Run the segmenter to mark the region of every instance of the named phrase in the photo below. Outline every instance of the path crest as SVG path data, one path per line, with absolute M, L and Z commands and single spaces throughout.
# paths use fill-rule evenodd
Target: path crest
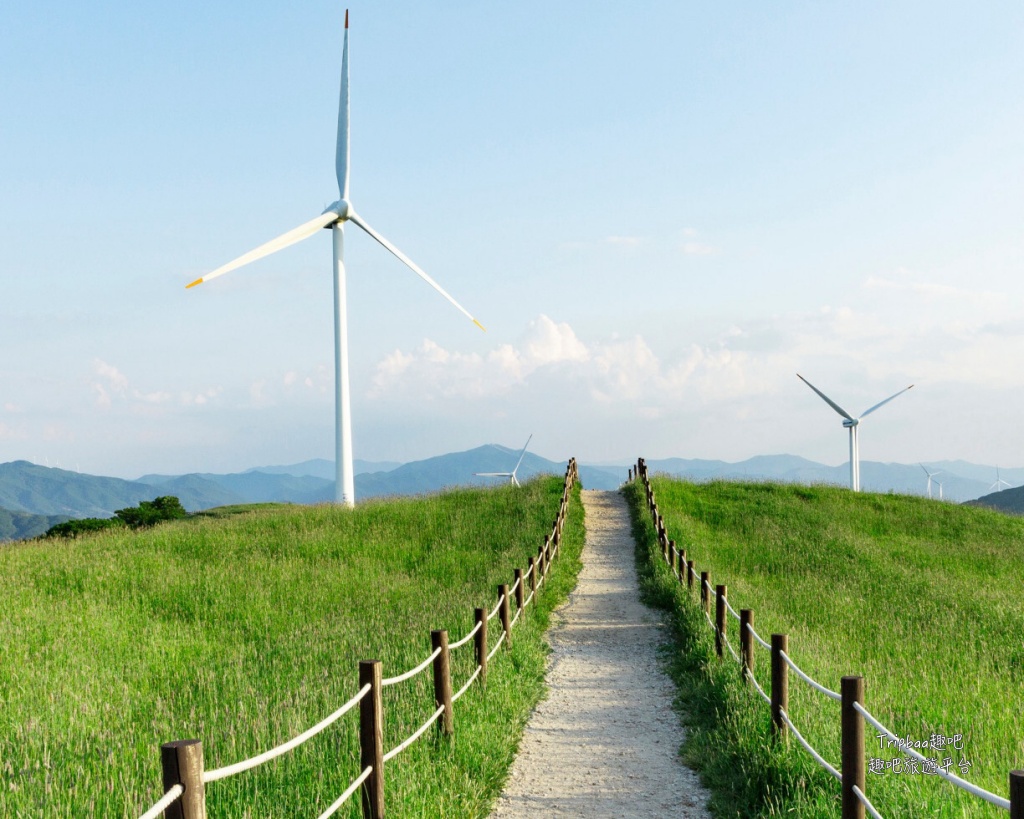
M 665 640 L 658 614 L 640 603 L 630 520 L 625 500 L 618 491 L 582 491 L 587 534 L 577 588 L 555 615 L 556 624 L 549 633 L 552 650 L 547 676 L 549 692 L 531 716 L 504 791 L 491 815 L 493 819 L 518 819 L 522 817 L 649 817 L 666 816 L 705 819 L 708 795 L 694 772 L 680 764 L 677 752 L 686 735 L 672 706 L 674 686 L 660 668 L 656 649 Z

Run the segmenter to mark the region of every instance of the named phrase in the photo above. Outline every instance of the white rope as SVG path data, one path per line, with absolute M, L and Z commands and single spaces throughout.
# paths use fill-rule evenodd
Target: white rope
M 508 594 L 513 594 L 519 586 L 522 578 L 517 578 L 515 582 L 508 590 Z
M 530 575 L 534 573 L 536 569 L 537 563 L 535 560 L 532 564 L 531 562 L 528 569 L 524 575 L 524 579 L 530 577 Z
M 933 772 L 951 783 L 972 794 L 990 803 L 1006 810 L 1011 809 L 1009 800 L 992 793 L 940 768 L 936 768 Z M 862 715 L 867 722 L 893 740 L 899 741 L 901 739 L 883 725 L 861 705 L 855 702 L 853 706 L 856 711 Z M 920 761 L 928 761 L 925 757 L 913 749 L 899 744 L 900 751 L 916 758 Z
M 468 634 L 458 641 L 449 645 L 449 650 L 453 650 L 459 648 L 469 642 L 480 629 L 482 624 L 481 622 L 477 622 L 472 630 Z
M 487 656 L 488 662 L 492 658 L 499 648 L 504 640 L 506 635 L 504 630 L 492 649 Z
M 804 738 L 792 723 L 788 715 L 784 710 L 780 709 L 780 713 L 784 721 L 802 745 L 823 768 L 834 776 L 837 780 L 842 781 L 842 776 L 836 769 L 820 756 L 817 752 Z
M 738 621 L 742 620 L 741 619 L 740 615 L 735 611 L 729 603 L 727 597 L 723 595 L 723 600 L 725 603 L 727 609 L 734 617 Z
M 728 649 L 736 661 L 742 665 L 742 660 L 735 650 L 728 641 L 725 635 L 723 633 L 721 636 L 721 640 Z
M 503 593 L 499 598 L 495 607 L 490 613 L 487 618 L 488 622 L 492 619 L 497 615 L 500 610 L 502 605 L 505 600 L 505 596 Z
M 754 638 L 762 647 L 766 649 L 771 650 L 771 645 L 760 637 L 754 628 L 752 624 L 748 622 L 747 627 L 748 630 Z
M 331 806 L 326 809 L 317 819 L 326 819 L 331 816 L 348 800 L 370 775 L 373 770 L 372 766 L 368 766 Z
M 858 786 L 854 785 L 852 789 L 853 792 L 872 817 L 872 819 L 882 819 L 882 817 Z
M 515 615 L 510 622 L 510 626 L 514 626 L 519 618 L 522 611 L 522 609 L 518 609 Z
M 284 754 L 305 742 L 329 726 L 361 701 L 370 690 L 372 686 L 368 683 L 360 689 L 358 693 L 336 711 L 306 731 L 290 740 L 278 746 L 252 758 L 219 769 L 204 771 L 202 775 L 203 784 L 223 779 L 253 768 Z
M 442 704 L 433 714 L 421 727 L 403 742 L 394 748 L 383 756 L 383 761 L 386 762 L 398 755 L 412 744 L 435 722 L 444 711 L 444 707 Z
M 789 667 L 793 669 L 798 675 L 803 680 L 813 688 L 833 699 L 841 702 L 842 698 L 840 694 L 825 687 L 815 681 L 800 669 L 791 659 L 786 652 L 782 651 L 781 655 Z
M 387 687 L 405 681 L 417 675 L 426 669 L 441 652 L 441 647 L 438 647 L 420 664 L 414 668 L 400 675 L 382 680 L 381 687 Z
M 525 599 L 524 604 L 524 608 L 528 606 L 534 597 L 535 592 L 531 591 L 530 595 Z
M 469 688 L 476 679 L 482 670 L 482 666 L 478 665 L 475 671 L 467 681 L 452 698 L 453 705 Z
M 711 618 L 707 610 L 702 608 L 702 610 L 712 630 L 713 631 L 717 631 L 717 627 L 714 622 Z
M 184 791 L 184 787 L 180 784 L 176 784 L 167 791 L 160 800 L 142 815 L 139 819 L 156 819 L 181 796 Z
M 748 679 L 752 682 L 755 688 L 765 702 L 771 705 L 771 700 L 770 696 L 766 694 L 762 688 L 758 683 L 756 678 L 752 672 L 744 665 L 744 673 Z

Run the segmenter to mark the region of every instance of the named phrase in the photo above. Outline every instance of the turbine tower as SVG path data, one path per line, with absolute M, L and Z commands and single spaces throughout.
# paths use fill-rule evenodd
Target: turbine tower
M 222 266 L 185 286 L 189 288 L 218 277 L 310 237 L 322 228 L 331 228 L 333 239 L 335 359 L 335 424 L 336 440 L 335 453 L 336 475 L 335 502 L 354 506 L 354 475 L 352 449 L 345 267 L 343 259 L 344 223 L 352 222 L 400 260 L 483 331 L 483 326 L 464 308 L 426 273 L 395 246 L 367 224 L 353 209 L 349 196 L 350 147 L 349 142 L 348 10 L 346 10 L 341 74 L 337 140 L 335 166 L 340 198 L 320 215 Z
M 528 447 L 529 443 L 532 438 L 532 433 L 531 433 L 522 451 L 514 469 L 510 472 L 500 472 L 472 473 L 476 476 L 491 477 L 509 477 L 511 485 L 520 486 L 516 476 L 517 471 L 522 462 Z
M 861 420 L 894 399 L 914 386 L 912 384 L 866 410 L 859 417 L 854 417 L 813 385 L 797 372 L 799 378 L 839 414 L 843 417 L 843 426 L 849 430 L 850 465 L 850 473 L 851 489 L 856 492 L 860 492 L 859 447 L 858 429 Z
M 922 468 L 927 476 L 927 494 L 929 499 L 932 499 L 932 478 L 937 475 L 943 474 L 942 470 L 933 472 L 929 471 L 923 464 L 919 464 Z M 940 494 L 941 492 L 941 484 L 937 481 L 935 482 L 940 485 Z M 940 498 L 941 500 L 941 493 Z

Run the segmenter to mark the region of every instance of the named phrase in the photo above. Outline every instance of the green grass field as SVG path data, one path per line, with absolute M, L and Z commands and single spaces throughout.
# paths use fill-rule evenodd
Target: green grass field
M 699 485 L 657 477 L 652 482 L 669 534 L 716 583 L 726 583 L 732 607 L 754 609 L 756 629 L 766 641 L 773 632 L 789 634 L 790 657 L 813 678 L 836 691 L 843 675 L 860 674 L 866 679 L 866 707 L 899 736 L 926 741 L 933 734 L 964 736 L 962 753 L 926 752 L 937 759 L 970 762 L 966 779 L 1005 798 L 1010 770 L 1024 767 L 1024 722 L 1021 717 L 1024 658 L 1024 520 L 985 510 L 897 495 L 859 494 L 836 488 L 718 482 Z M 675 611 L 677 646 L 671 664 L 692 729 L 684 756 L 699 768 L 715 792 L 716 816 L 839 817 L 839 785 L 792 740 L 788 751 L 772 747 L 767 704 L 739 682 L 738 666 L 728 654 L 723 662 L 714 657 L 712 633 L 693 594 L 679 587 L 664 564 L 646 510 L 641 483 L 633 482 L 628 491 L 635 514 L 643 588 L 651 602 Z M 867 793 L 883 817 L 1005 817 L 1007 813 L 932 776 L 889 772 L 867 775 Z M 790 671 L 790 716 L 806 738 L 834 765 L 839 766 L 839 704 L 813 691 Z M 867 725 L 866 755 L 890 760 L 900 753 L 883 747 Z M 758 646 L 756 676 L 766 691 L 770 688 L 770 655 Z M 729 616 L 729 637 L 738 650 L 738 624 Z
M 368 503 L 353 510 L 328 507 L 265 507 L 195 518 L 137 533 L 122 530 L 65 542 L 36 542 L 0 548 L 0 647 L 0 771 L 0 814 L 7 816 L 137 816 L 162 795 L 159 744 L 188 737 L 202 739 L 207 769 L 237 762 L 289 739 L 328 715 L 357 691 L 357 660 L 380 659 L 387 677 L 419 664 L 430 652 L 429 629 L 448 628 L 452 642 L 472 628 L 474 606 L 493 607 L 498 583 L 511 583 L 514 567 L 526 568 L 557 513 L 563 481 L 542 477 L 518 489 L 460 490 L 420 499 Z M 542 636 L 550 609 L 574 585 L 584 533 L 577 489 L 553 575 L 515 630 L 512 651 L 501 650 L 492 662 L 486 691 L 475 685 L 455 706 L 455 736 L 445 741 L 431 731 L 384 769 L 389 816 L 482 817 L 497 796 L 529 711 L 541 695 L 546 651 Z M 313 817 L 329 805 L 359 772 L 355 711 L 295 751 L 256 770 L 206 786 L 210 817 Z M 406 737 L 434 711 L 431 673 L 384 690 L 385 750 Z M 472 644 L 452 654 L 454 688 L 458 689 L 474 668 Z M 358 817 L 358 795 L 337 816 Z

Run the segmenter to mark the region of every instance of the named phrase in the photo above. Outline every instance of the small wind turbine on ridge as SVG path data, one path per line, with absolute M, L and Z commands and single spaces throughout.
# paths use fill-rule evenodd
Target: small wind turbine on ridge
M 844 418 L 842 425 L 849 430 L 850 462 L 851 489 L 856 492 L 860 492 L 859 445 L 858 428 L 861 420 L 894 399 L 914 386 L 912 384 L 866 410 L 856 419 L 797 372 L 799 378 L 839 414 Z
M 340 198 L 318 216 L 197 279 L 185 287 L 190 288 L 218 277 L 310 237 L 322 228 L 332 228 L 334 259 L 334 286 L 336 443 L 335 448 L 336 477 L 335 500 L 338 504 L 354 505 L 354 476 L 352 448 L 345 269 L 343 255 L 345 222 L 352 222 L 394 255 L 482 330 L 484 326 L 427 274 L 395 246 L 372 228 L 354 211 L 349 196 L 349 175 L 350 159 L 349 136 L 348 10 L 346 10 L 341 76 L 336 155 L 336 173 Z
M 1001 488 L 1004 484 L 1007 489 L 1013 486 L 1006 480 L 1001 478 L 999 468 L 996 466 L 996 482 L 989 487 L 989 494 L 994 490 L 998 492 L 1003 490 Z
M 522 462 L 527 450 L 529 443 L 532 438 L 532 433 L 531 433 L 522 451 L 514 469 L 510 472 L 500 472 L 472 473 L 476 476 L 489 477 L 509 477 L 511 485 L 520 486 L 516 476 L 517 471 Z
M 937 475 L 944 474 L 941 470 L 933 472 L 929 471 L 923 464 L 919 464 L 922 468 L 927 476 L 927 494 L 929 499 L 932 499 L 932 478 Z M 941 493 L 941 484 L 939 484 L 940 488 Z

